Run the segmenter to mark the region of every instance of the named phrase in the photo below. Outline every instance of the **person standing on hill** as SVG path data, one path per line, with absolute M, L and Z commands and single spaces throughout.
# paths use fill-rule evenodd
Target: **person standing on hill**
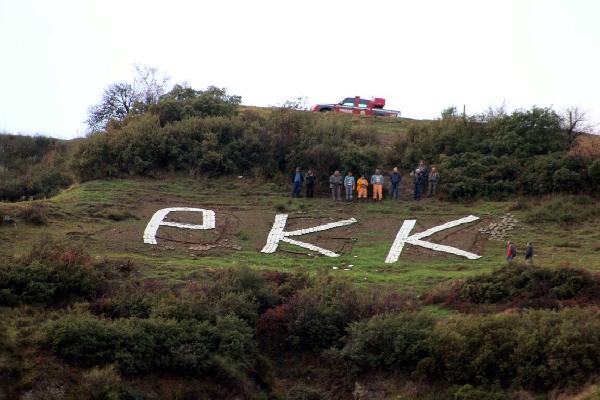
M 380 169 L 376 169 L 375 174 L 371 176 L 371 184 L 373 187 L 373 199 L 377 201 L 381 201 L 383 196 L 382 195 L 382 190 L 384 182 L 384 178 L 382 174 L 381 173 Z
M 534 250 L 532 245 L 529 241 L 527 244 L 527 247 L 525 253 L 525 259 L 526 263 L 530 264 L 533 262 Z
M 423 160 L 421 160 L 417 168 L 411 173 L 414 178 L 414 193 L 413 198 L 417 201 L 421 199 L 422 187 L 424 180 L 425 182 L 426 168 Z
M 311 169 L 309 169 L 306 176 L 305 180 L 306 190 L 306 197 L 309 198 L 313 198 L 314 196 L 314 191 L 316 179 L 316 177 Z
M 392 174 L 390 175 L 391 189 L 391 198 L 394 199 L 398 200 L 399 198 L 399 188 L 401 181 L 402 178 L 400 173 L 398 172 L 398 168 L 394 167 Z
M 300 167 L 297 167 L 293 173 L 291 175 L 291 179 L 293 184 L 293 188 L 292 197 L 300 197 L 301 195 L 301 190 L 302 184 L 304 180 L 304 177 L 301 171 Z
M 343 184 L 343 178 L 339 170 L 336 170 L 330 177 L 329 179 L 330 187 L 332 194 L 332 199 L 335 201 L 341 201 L 341 188 Z
M 368 187 L 369 184 L 367 179 L 365 178 L 364 174 L 361 174 L 360 177 L 357 182 L 357 186 L 358 200 L 361 201 L 361 199 L 367 199 L 367 195 Z
M 352 201 L 353 197 L 353 192 L 355 189 L 355 179 L 353 175 L 352 171 L 347 171 L 347 175 L 344 179 L 345 197 L 347 202 L 348 201 Z
M 435 196 L 437 191 L 437 187 L 439 179 L 439 172 L 438 172 L 436 167 L 432 167 L 431 172 L 428 177 L 428 197 Z
M 510 242 L 511 241 L 507 241 L 506 254 L 506 258 L 509 263 L 513 261 L 517 254 L 517 249 L 515 244 Z

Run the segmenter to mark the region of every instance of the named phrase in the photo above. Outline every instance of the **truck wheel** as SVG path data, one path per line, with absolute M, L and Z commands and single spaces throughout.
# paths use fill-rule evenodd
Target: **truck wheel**
M 323 113 L 325 112 L 329 112 L 333 110 L 330 108 L 322 108 L 318 111 Z

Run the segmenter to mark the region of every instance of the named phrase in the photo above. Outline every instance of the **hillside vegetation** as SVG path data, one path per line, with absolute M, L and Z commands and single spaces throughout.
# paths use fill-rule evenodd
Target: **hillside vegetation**
M 151 104 L 139 103 L 119 119 L 110 119 L 102 130 L 96 131 L 75 146 L 67 146 L 54 140 L 40 138 L 28 139 L 9 136 L 2 138 L 2 181 L 0 198 L 14 200 L 24 196 L 45 196 L 68 184 L 70 175 L 81 181 L 134 175 L 158 176 L 168 171 L 197 176 L 243 175 L 269 179 L 287 175 L 297 166 L 315 170 L 323 184 L 335 168 L 371 175 L 376 167 L 387 170 L 399 165 L 406 173 L 422 159 L 441 170 L 444 195 L 453 200 L 479 198 L 503 199 L 515 194 L 596 193 L 600 182 L 599 146 L 596 138 L 583 136 L 571 126 L 565 126 L 565 118 L 550 108 L 534 108 L 511 113 L 497 112 L 472 116 L 457 115 L 453 109 L 446 110 L 438 120 L 424 121 L 354 118 L 343 115 L 310 113 L 282 107 L 265 111 L 238 107 L 241 99 L 217 88 L 198 91 L 188 87 L 178 85 Z
M 448 109 L 439 120 L 421 121 L 357 118 L 332 114 L 314 114 L 286 108 L 260 109 L 239 106 L 240 99 L 214 87 L 201 92 L 177 85 L 172 91 L 110 119 L 87 138 L 74 142 L 1 135 L 3 164 L 0 215 L 0 398 L 17 399 L 488 399 L 597 398 L 600 366 L 600 255 L 599 148 L 595 137 L 572 134 L 556 111 L 541 108 L 463 117 Z M 370 174 L 377 167 L 387 169 L 399 165 L 404 175 L 400 202 L 335 203 L 328 196 L 327 178 L 334 168 Z M 479 216 L 479 220 L 437 233 L 427 239 L 482 255 L 475 261 L 407 244 L 396 264 L 383 262 L 404 220 L 417 219 L 413 234 L 467 215 Z M 307 235 L 302 239 L 341 254 L 333 259 L 283 242 L 275 254 L 260 253 L 277 213 L 289 214 L 287 230 L 300 229 L 353 217 L 357 224 Z M 160 226 L 156 245 L 143 243 L 143 232 L 155 210 L 175 206 L 208 208 L 216 212 L 216 229 L 201 231 Z M 438 166 L 442 176 L 440 197 L 412 202 L 410 170 L 421 159 Z M 290 199 L 289 174 L 295 166 L 317 170 L 319 186 L 316 199 Z M 510 216 L 517 223 L 499 240 L 486 232 Z M 203 223 L 197 213 L 170 213 L 169 222 Z M 505 263 L 505 239 L 518 243 L 518 259 L 514 264 Z M 525 242 L 534 242 L 536 255 L 532 266 L 522 263 Z

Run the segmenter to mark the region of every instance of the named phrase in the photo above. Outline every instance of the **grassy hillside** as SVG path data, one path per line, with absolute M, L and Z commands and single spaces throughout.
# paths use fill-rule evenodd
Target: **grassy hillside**
M 0 216 L 0 398 L 55 399 L 466 399 L 597 398 L 600 366 L 600 204 L 595 196 L 600 188 L 600 147 L 596 138 L 583 136 L 573 141 L 561 126 L 561 119 L 553 110 L 536 108 L 507 115 L 462 117 L 450 113 L 435 121 L 361 118 L 305 113 L 287 109 L 242 108 L 182 87 L 185 96 L 175 93 L 85 139 L 67 142 L 9 136 L 0 136 L 1 191 Z M 387 172 L 396 165 L 404 174 L 401 201 L 335 203 L 329 199 L 327 179 L 333 168 L 371 174 L 376 166 Z M 481 255 L 476 261 L 406 243 L 397 263 L 383 262 L 403 221 L 417 220 L 412 234 L 470 215 L 479 220 L 437 233 L 425 239 Z M 163 226 L 157 232 L 157 245 L 144 244 L 143 233 L 154 212 L 166 207 L 197 207 L 216 211 L 216 230 L 195 231 Z M 353 217 L 357 223 L 296 238 L 341 254 L 335 259 L 283 242 L 274 254 L 261 254 L 276 214 L 289 214 L 286 230 L 303 229 Z M 411 169 L 421 158 L 440 167 L 442 179 L 438 198 L 413 202 Z M 292 199 L 288 173 L 296 165 L 317 170 L 317 198 Z M 203 223 L 197 213 L 170 213 L 169 222 Z M 506 239 L 518 244 L 518 259 L 511 266 L 505 262 Z M 533 242 L 536 254 L 533 266 L 522 263 L 526 242 Z
M 399 202 L 336 204 L 326 196 L 310 199 L 290 199 L 287 185 L 243 178 L 193 179 L 173 176 L 160 179 L 136 178 L 92 181 L 74 186 L 49 200 L 0 205 L 0 212 L 14 221 L 0 225 L 1 255 L 13 265 L 33 256 L 28 253 L 40 243 L 65 242 L 90 254 L 92 263 L 102 263 L 105 276 L 113 274 L 105 265 L 114 265 L 119 274 L 100 299 L 84 301 L 63 300 L 46 308 L 26 306 L 0 308 L 2 319 L 7 326 L 11 351 L 0 366 L 8 393 L 48 393 L 48 385 L 58 385 L 68 398 L 79 398 L 83 392 L 108 393 L 107 387 L 120 388 L 123 398 L 178 398 L 186 393 L 195 393 L 196 398 L 233 398 L 236 392 L 248 398 L 260 398 L 259 390 L 244 380 L 233 385 L 205 376 L 170 377 L 170 372 L 153 375 L 160 388 L 143 375 L 123 373 L 123 359 L 110 369 L 65 369 L 60 352 L 50 355 L 45 340 L 51 340 L 59 348 L 85 339 L 62 340 L 57 332 L 71 332 L 93 323 L 111 324 L 117 332 L 129 329 L 150 329 L 140 323 L 165 324 L 164 320 L 132 318 L 135 309 L 150 300 L 152 315 L 166 315 L 165 303 L 174 306 L 162 292 L 173 290 L 181 296 L 195 286 L 223 285 L 223 273 L 245 267 L 266 274 L 289 274 L 317 279 L 318 292 L 332 290 L 328 285 L 338 285 L 334 297 L 350 291 L 373 307 L 414 315 L 437 320 L 443 326 L 462 311 L 477 315 L 479 305 L 461 306 L 444 293 L 458 281 L 492 273 L 504 265 L 504 244 L 479 231 L 511 212 L 518 221 L 507 237 L 519 244 L 519 259 L 525 242 L 532 241 L 536 250 L 535 266 L 548 270 L 576 267 L 593 272 L 600 270 L 599 206 L 596 201 L 570 197 L 517 199 L 501 202 L 482 201 L 455 203 L 429 199 L 418 202 L 411 201 L 406 187 Z M 319 354 L 320 350 L 299 353 L 297 349 L 279 354 L 268 347 L 280 339 L 272 338 L 260 350 L 273 360 L 269 398 L 352 398 L 356 390 L 369 392 L 375 398 L 469 398 L 491 392 L 493 385 L 474 388 L 432 382 L 423 390 L 414 387 L 416 381 L 392 368 L 340 377 Z M 404 219 L 418 219 L 414 233 L 471 214 L 481 217 L 480 221 L 438 233 L 431 240 L 481 254 L 482 258 L 474 261 L 407 245 L 396 264 L 383 263 L 397 230 Z M 342 253 L 340 258 L 323 257 L 290 245 L 282 245 L 276 254 L 260 254 L 276 213 L 289 213 L 289 229 L 303 228 L 350 217 L 358 219 L 358 224 L 298 238 Z M 168 227 L 159 228 L 157 246 L 144 244 L 141 236 L 151 216 L 159 208 L 185 206 L 213 209 L 217 214 L 217 230 L 196 232 Z M 258 339 L 263 341 L 268 318 L 273 312 L 267 310 L 258 321 Z M 181 213 L 170 216 L 169 221 L 200 222 L 195 214 Z M 496 398 L 508 398 L 512 390 L 495 387 Z M 583 201 L 583 207 L 574 213 L 569 205 L 574 201 Z M 44 373 L 36 365 L 41 358 L 48 365 Z M 340 353 L 340 357 L 353 357 L 351 347 Z M 90 365 L 76 358 L 66 365 Z M 184 296 L 176 302 L 182 305 L 191 300 Z M 585 392 L 592 396 L 596 388 L 587 386 Z M 21 378 L 11 381 L 10 373 L 17 373 Z M 304 298 L 295 294 L 289 304 Z M 560 224 L 561 213 L 570 215 Z M 515 327 L 523 322 L 505 321 Z M 65 383 L 65 377 L 78 384 Z M 356 289 L 344 288 L 345 282 Z M 92 347 L 85 354 L 95 354 Z M 238 310 L 235 315 L 247 315 Z
M 556 266 L 574 265 L 600 271 L 600 236 L 595 218 L 569 225 L 558 225 L 553 222 L 536 221 L 538 211 L 549 204 L 549 199 L 518 199 L 508 202 L 490 202 L 480 201 L 459 204 L 427 199 L 420 202 L 409 201 L 409 190 L 403 192 L 404 201 L 360 204 L 333 203 L 327 196 L 314 199 L 290 199 L 285 186 L 239 178 L 194 180 L 175 177 L 158 180 L 140 179 L 94 181 L 75 186 L 48 201 L 32 203 L 44 207 L 47 218 L 46 225 L 39 226 L 18 222 L 15 226 L 7 225 L 2 228 L 2 256 L 15 256 L 25 252 L 44 234 L 81 244 L 96 256 L 130 258 L 137 263 L 150 265 L 143 271 L 147 276 L 171 280 L 185 280 L 199 269 L 239 266 L 289 271 L 301 269 L 312 272 L 338 267 L 335 273 L 351 277 L 354 282 L 388 283 L 399 289 L 421 291 L 443 281 L 485 272 L 503 263 L 505 242 L 491 240 L 477 229 L 499 221 L 507 213 L 512 213 L 519 221 L 507 237 L 519 244 L 521 256 L 527 241 L 533 242 L 537 253 L 536 262 L 541 265 Z M 474 261 L 407 245 L 397 264 L 391 265 L 383 263 L 397 231 L 405 219 L 417 219 L 416 232 L 471 214 L 481 217 L 480 221 L 448 231 L 444 231 L 431 238 L 483 255 L 482 259 Z M 276 213 L 289 213 L 291 227 L 308 227 L 329 221 L 355 217 L 359 222 L 349 227 L 306 236 L 306 240 L 343 252 L 341 258 L 309 257 L 304 249 L 284 244 L 281 251 L 274 255 L 260 254 Z M 167 227 L 160 228 L 157 246 L 143 244 L 142 234 L 153 213 L 158 209 L 175 206 L 208 208 L 216 211 L 220 232 L 196 232 Z M 12 215 L 26 204 L 0 205 L 5 215 Z M 216 241 L 217 246 L 204 250 L 195 250 L 193 246 Z M 353 264 L 352 271 L 343 270 Z M 558 213 L 571 211 L 559 208 Z M 593 202 L 590 207 L 599 207 Z

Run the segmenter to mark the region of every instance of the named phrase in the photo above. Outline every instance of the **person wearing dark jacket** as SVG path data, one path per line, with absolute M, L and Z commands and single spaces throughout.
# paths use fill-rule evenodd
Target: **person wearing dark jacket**
M 418 166 L 412 173 L 414 180 L 414 194 L 413 196 L 414 200 L 421 200 L 422 188 L 427 179 L 427 170 L 425 164 L 423 160 L 421 160 Z
M 402 178 L 399 172 L 397 167 L 394 167 L 392 174 L 390 175 L 391 189 L 391 198 L 394 199 L 398 200 L 399 198 L 399 188 Z
M 314 190 L 315 186 L 316 178 L 312 170 L 309 170 L 305 178 L 306 193 L 306 197 L 309 198 L 313 198 L 314 196 Z
M 526 263 L 531 264 L 533 260 L 534 252 L 534 250 L 532 245 L 529 241 L 527 244 L 527 247 L 525 253 L 525 259 Z
M 293 188 L 292 197 L 300 197 L 301 190 L 302 184 L 304 180 L 304 177 L 301 171 L 300 167 L 297 167 L 293 173 L 291 175 L 291 180 L 293 184 Z

